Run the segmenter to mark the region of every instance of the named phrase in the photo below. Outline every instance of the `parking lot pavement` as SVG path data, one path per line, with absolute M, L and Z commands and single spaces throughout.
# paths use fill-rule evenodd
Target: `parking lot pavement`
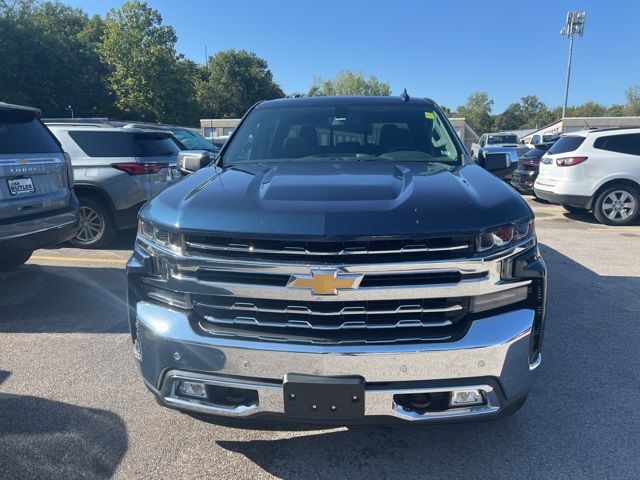
M 0 478 L 279 478 L 308 480 L 318 478 L 638 478 L 640 474 L 640 414 L 638 410 L 640 361 L 637 354 L 640 341 L 640 226 L 605 228 L 590 217 L 565 214 L 561 208 L 528 200 L 538 215 L 537 231 L 550 276 L 548 325 L 540 374 L 524 408 L 514 416 L 497 422 L 445 426 L 340 428 L 327 430 L 260 430 L 214 425 L 159 407 L 143 386 L 132 357 L 125 312 L 123 270 L 135 233 L 123 232 L 112 250 L 90 251 L 62 248 L 37 251 L 27 265 L 0 279 Z

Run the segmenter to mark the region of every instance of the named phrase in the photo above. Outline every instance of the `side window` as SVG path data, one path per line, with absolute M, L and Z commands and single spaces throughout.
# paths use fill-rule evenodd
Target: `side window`
M 479 146 L 482 147 L 485 145 L 485 139 L 486 139 L 485 135 L 482 135 L 480 139 Z
M 626 134 L 624 135 L 617 135 L 605 136 L 598 138 L 594 141 L 594 148 L 619 153 L 640 156 L 640 134 Z
M 540 143 L 540 136 L 538 135 L 534 135 L 531 140 L 531 144 L 535 145 L 539 143 Z

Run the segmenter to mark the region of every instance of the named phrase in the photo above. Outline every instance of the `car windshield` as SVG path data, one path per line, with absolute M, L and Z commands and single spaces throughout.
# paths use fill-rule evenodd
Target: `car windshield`
M 497 144 L 514 143 L 518 143 L 518 137 L 515 135 L 489 135 L 488 138 L 488 144 Z
M 206 150 L 215 152 L 219 151 L 219 148 L 202 136 L 194 132 L 187 130 L 173 130 L 173 135 L 180 144 L 183 147 L 188 150 Z
M 452 168 L 461 163 L 461 153 L 453 138 L 454 132 L 433 108 L 425 104 L 412 106 L 404 104 L 389 106 L 372 105 L 368 106 L 284 106 L 255 108 L 242 123 L 225 152 L 223 161 L 225 165 L 253 162 L 305 161 L 402 161 L 435 162 Z

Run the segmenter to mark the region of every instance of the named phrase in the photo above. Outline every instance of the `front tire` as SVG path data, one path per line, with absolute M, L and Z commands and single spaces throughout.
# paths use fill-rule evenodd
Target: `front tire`
M 69 242 L 74 246 L 80 248 L 101 248 L 107 246 L 115 237 L 117 230 L 111 213 L 101 202 L 89 197 L 79 197 L 79 206 L 80 222 L 76 234 Z
M 597 198 L 593 212 L 596 219 L 601 223 L 608 225 L 621 226 L 630 225 L 637 219 L 640 212 L 640 193 L 634 188 L 627 185 L 613 185 L 602 192 Z
M 585 208 L 562 204 L 562 207 L 568 212 L 573 214 L 582 215 L 588 213 L 588 210 Z
M 13 251 L 3 252 L 2 256 L 0 259 L 0 271 L 8 271 L 13 270 L 17 268 L 27 262 L 31 256 L 33 252 L 31 251 L 24 251 Z

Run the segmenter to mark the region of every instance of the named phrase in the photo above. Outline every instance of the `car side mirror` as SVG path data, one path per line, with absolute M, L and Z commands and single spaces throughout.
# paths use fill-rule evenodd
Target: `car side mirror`
M 209 165 L 213 159 L 208 151 L 204 150 L 185 150 L 179 152 L 177 160 L 177 169 L 182 173 L 186 175 L 193 173 Z
M 486 154 L 484 157 L 482 166 L 489 171 L 494 172 L 507 169 L 511 166 L 510 157 L 506 154 Z

